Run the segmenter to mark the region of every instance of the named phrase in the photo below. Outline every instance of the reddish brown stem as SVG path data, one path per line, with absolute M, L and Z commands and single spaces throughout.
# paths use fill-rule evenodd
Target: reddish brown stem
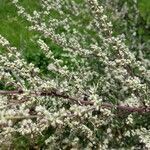
M 40 92 L 30 92 L 30 95 L 41 96 L 53 96 L 61 98 L 70 100 L 71 102 L 75 102 L 80 104 L 83 105 L 91 105 L 95 104 L 91 101 L 87 101 L 79 99 L 77 99 L 66 94 L 60 92 L 56 90 L 53 90 L 49 92 L 48 91 Z M 133 107 L 125 105 L 113 105 L 109 103 L 103 103 L 102 102 L 101 107 L 106 108 L 116 108 L 116 109 L 132 113 L 132 112 L 136 112 L 141 114 L 146 113 L 150 113 L 150 107 L 144 108 L 146 107 Z M 16 95 L 26 93 L 23 91 L 18 91 L 16 90 L 12 91 L 0 90 L 0 95 Z

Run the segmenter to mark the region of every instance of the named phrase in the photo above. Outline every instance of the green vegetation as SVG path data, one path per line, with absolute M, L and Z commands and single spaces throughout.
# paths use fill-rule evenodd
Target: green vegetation
M 62 51 L 62 47 L 54 42 L 50 39 L 44 38 L 41 34 L 36 31 L 31 31 L 26 27 L 31 24 L 22 17 L 17 14 L 17 10 L 10 0 L 0 0 L 0 34 L 4 37 L 10 41 L 11 45 L 16 47 L 27 61 L 28 63 L 32 63 L 39 68 L 42 75 L 47 75 L 49 72 L 47 68 L 48 64 L 52 62 L 46 57 L 44 53 L 39 47 L 37 43 L 37 37 L 42 39 L 49 47 L 54 54 L 55 58 L 63 57 L 60 59 L 63 60 L 63 64 L 67 65 L 69 69 L 71 68 L 76 69 L 73 65 L 74 65 L 68 57 L 61 55 L 66 53 Z M 135 53 L 136 58 L 139 60 L 141 59 L 141 51 L 144 56 L 142 58 L 149 61 L 150 59 L 150 0 L 138 0 L 137 7 L 135 8 L 134 0 L 115 0 L 111 2 L 112 0 L 106 4 L 106 0 L 100 0 L 98 1 L 106 5 L 107 13 L 108 16 L 111 20 L 114 26 L 114 35 L 119 35 L 123 33 L 125 35 L 126 39 L 125 43 L 129 46 L 130 50 Z M 44 143 L 47 138 L 55 132 L 53 128 L 50 127 L 42 132 L 43 136 L 36 137 L 36 139 L 33 144 L 29 138 L 20 134 L 14 135 L 14 139 L 12 142 L 16 150 L 46 148 Z M 87 48 L 93 41 L 91 40 L 93 37 L 100 43 L 99 39 L 95 31 L 84 29 L 84 26 L 77 26 L 73 23 L 72 28 L 76 27 L 80 33 L 87 36 L 86 41 L 81 42 L 80 44 Z M 33 13 L 34 10 L 41 10 L 40 0 L 22 0 L 21 4 L 29 13 Z M 130 125 L 125 124 L 122 120 L 123 116 L 119 114 L 119 119 L 113 122 L 115 126 L 113 129 L 113 134 L 119 137 L 120 131 L 125 132 L 126 129 L 130 128 Z M 146 128 L 148 127 L 148 123 L 150 119 L 147 115 L 138 117 L 134 115 L 136 122 L 131 128 L 138 128 L 142 124 Z M 83 25 L 89 22 L 91 16 L 87 14 L 86 18 L 84 13 L 79 16 L 72 16 L 72 18 L 78 22 Z M 132 137 L 124 138 L 122 146 L 128 148 L 138 142 L 137 141 L 136 137 Z M 99 73 L 103 73 L 102 65 L 100 61 L 95 59 L 90 59 L 92 68 L 99 71 Z M 64 18 L 58 12 L 54 10 L 51 15 L 44 18 L 46 22 L 51 18 Z M 112 104 L 116 104 L 119 96 L 118 97 L 117 93 L 120 89 L 117 90 L 113 96 L 110 92 L 109 98 Z M 101 128 L 101 129 L 96 131 L 96 134 L 99 139 L 103 138 L 100 134 L 104 132 L 104 137 L 106 131 L 108 127 L 107 125 Z M 66 33 L 67 35 L 66 29 L 60 26 L 56 29 L 56 33 Z M 115 148 L 119 147 L 118 141 L 111 141 L 109 146 Z M 61 134 L 67 137 L 69 132 L 69 127 L 66 127 L 66 132 Z M 91 130 L 94 128 L 92 123 L 86 124 Z M 79 139 L 84 143 L 82 143 L 85 147 L 87 141 L 82 141 L 82 135 Z M 3 85 L 0 80 L 0 89 L 3 89 Z M 71 14 L 72 12 L 65 9 L 66 13 Z M 82 0 L 76 0 L 77 3 L 82 3 Z M 115 52 L 112 50 L 112 60 Z M 68 104 L 65 104 L 65 107 L 72 107 Z M 4 49 L 0 47 L 0 54 Z M 97 83 L 97 79 L 95 76 L 94 82 Z M 70 34 L 72 34 L 74 30 L 70 30 Z M 145 67 L 150 68 L 150 64 Z M 55 74 L 51 73 L 51 76 L 55 76 Z M 144 147 L 141 143 L 140 148 Z M 136 74 L 136 68 L 133 72 Z M 123 14 L 119 14 L 120 11 Z M 76 59 L 80 61 L 80 58 Z M 134 145 L 137 147 L 140 145 Z M 97 113 L 96 111 L 93 113 Z M 120 129 L 118 132 L 118 128 Z M 125 130 L 121 130 L 125 128 Z

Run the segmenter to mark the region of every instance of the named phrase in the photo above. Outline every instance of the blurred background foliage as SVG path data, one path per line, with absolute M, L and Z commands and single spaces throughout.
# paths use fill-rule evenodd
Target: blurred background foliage
M 140 13 L 143 18 L 147 23 L 148 24 L 150 25 L 150 1 L 148 0 L 139 0 L 139 7 Z

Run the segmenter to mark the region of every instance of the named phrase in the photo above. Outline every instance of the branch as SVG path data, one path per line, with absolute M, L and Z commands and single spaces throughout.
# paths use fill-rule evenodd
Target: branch
M 78 99 L 74 97 L 72 97 L 64 93 L 62 93 L 56 90 L 51 90 L 51 91 L 35 92 L 30 92 L 30 95 L 35 96 L 48 96 L 57 97 L 69 100 L 71 102 L 75 102 L 81 105 L 94 105 L 94 102 L 90 101 L 86 101 L 81 99 Z M 101 107 L 110 109 L 114 108 L 119 110 L 128 112 L 133 113 L 131 112 L 136 112 L 140 114 L 146 113 L 150 113 L 150 107 L 133 107 L 125 105 L 113 105 L 109 103 L 103 103 L 102 102 Z M 16 90 L 12 91 L 0 90 L 0 95 L 20 95 L 25 93 L 25 92 L 20 90 L 18 91 Z

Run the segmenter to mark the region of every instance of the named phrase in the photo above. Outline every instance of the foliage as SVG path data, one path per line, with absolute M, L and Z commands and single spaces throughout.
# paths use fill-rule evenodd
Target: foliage
M 147 32 L 149 24 L 148 8 L 145 12 L 143 8 L 148 7 L 143 0 L 137 3 L 135 0 L 130 1 L 118 0 L 111 1 L 109 0 L 59 0 L 17 1 L 19 0 L 8 1 L 1 0 L 0 18 L 3 22 L 0 26 L 0 43 L 1 47 L 0 56 L 0 132 L 0 141 L 2 149 L 88 149 L 150 149 L 150 128 L 149 124 L 150 120 L 149 116 L 150 110 L 150 79 L 148 41 L 149 36 Z M 7 13 L 5 14 L 5 8 Z

